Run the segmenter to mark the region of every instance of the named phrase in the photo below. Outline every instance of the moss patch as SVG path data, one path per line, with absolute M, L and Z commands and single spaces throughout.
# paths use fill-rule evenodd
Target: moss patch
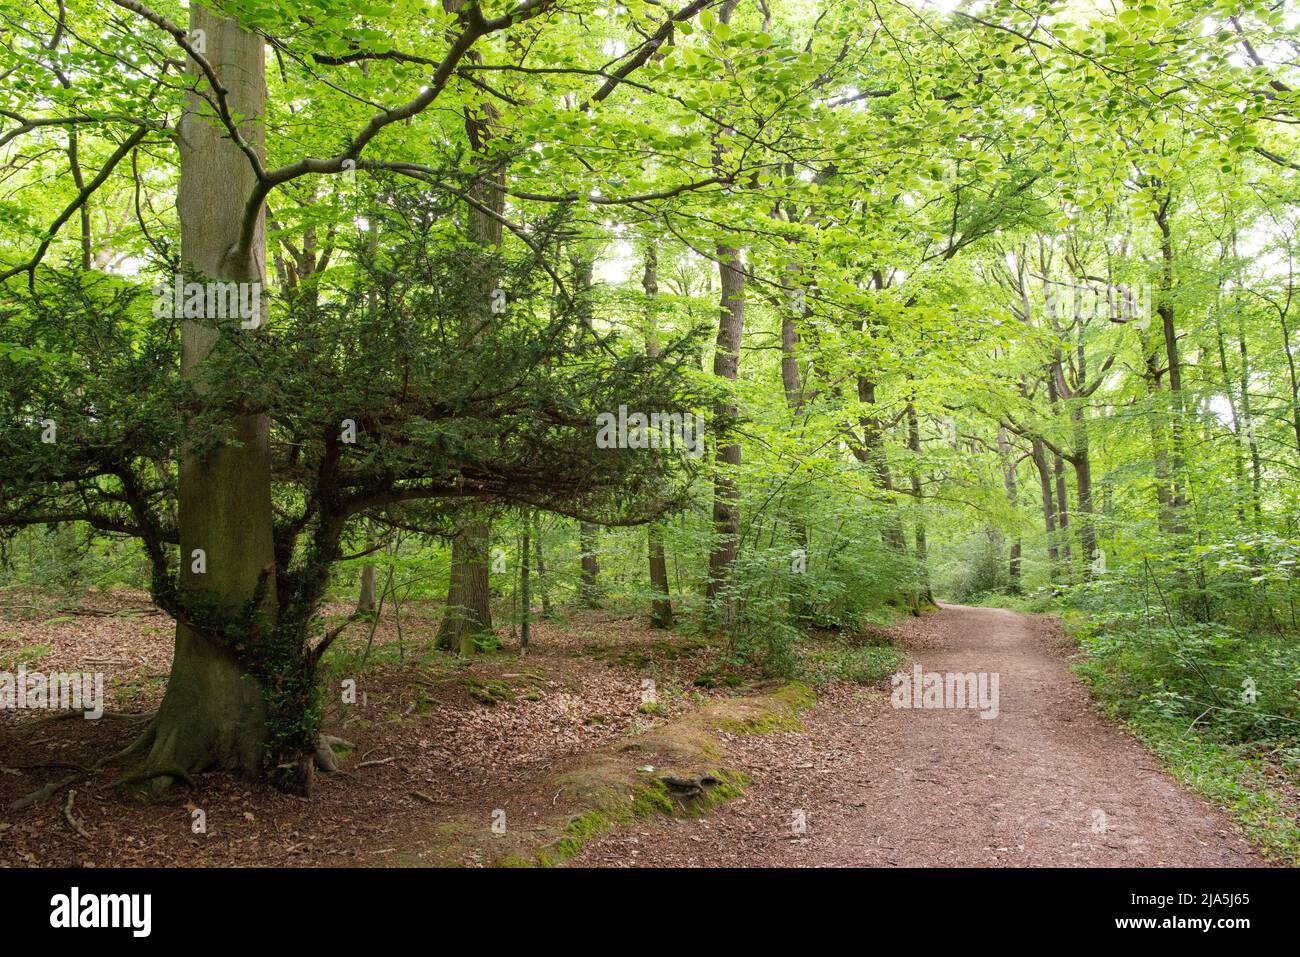
M 795 718 L 785 715 L 767 714 L 739 719 L 728 719 L 722 722 L 720 729 L 735 735 L 748 735 L 800 731 L 804 729 L 802 722 Z
M 798 713 L 814 705 L 816 697 L 810 688 L 797 682 L 776 687 L 762 695 L 718 701 L 617 744 L 567 759 L 541 787 L 554 813 L 539 826 L 492 835 L 487 821 L 456 819 L 439 827 L 434 846 L 417 855 L 405 854 L 390 862 L 401 865 L 455 864 L 469 861 L 502 867 L 561 866 L 578 855 L 589 840 L 616 827 L 654 816 L 691 817 L 705 815 L 718 805 L 743 794 L 750 781 L 743 773 L 725 767 L 720 730 L 752 734 L 799 729 Z

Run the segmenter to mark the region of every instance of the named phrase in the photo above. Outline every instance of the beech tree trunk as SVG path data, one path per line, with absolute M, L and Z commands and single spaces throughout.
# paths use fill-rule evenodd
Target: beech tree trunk
M 190 448 L 180 450 L 179 485 L 180 598 L 211 603 L 232 617 L 252 600 L 261 582 L 263 596 L 258 613 L 269 623 L 276 614 L 268 419 L 252 414 L 231 422 L 234 440 L 203 455 Z M 262 689 L 237 661 L 189 625 L 177 623 L 173 664 L 165 695 L 150 733 L 153 737 L 143 770 L 159 791 L 181 774 L 217 769 L 255 774 L 262 771 L 268 731 Z M 256 185 L 250 165 L 199 95 L 188 94 L 179 132 L 180 176 L 177 199 L 184 269 L 206 281 L 263 282 L 265 258 L 264 230 L 260 217 L 249 256 L 234 260 L 229 253 L 239 242 L 245 198 Z M 196 4 L 190 10 L 190 29 L 206 31 L 206 55 L 226 89 L 231 112 L 242 118 L 242 136 L 260 153 L 264 142 L 264 55 L 262 38 Z M 202 364 L 218 340 L 217 331 L 201 322 L 185 321 L 181 333 L 181 374 L 201 395 L 206 389 Z M 203 573 L 195 573 L 196 550 L 202 550 Z M 256 330 L 239 330 L 241 335 L 257 335 Z
M 542 529 L 540 523 L 535 520 L 533 527 L 533 535 L 535 542 L 537 576 L 540 595 L 542 615 L 548 619 L 552 617 L 552 610 L 543 547 Z
M 916 557 L 918 569 L 918 593 L 921 600 L 930 605 L 934 603 L 928 565 L 927 533 L 923 503 L 924 491 L 917 463 L 921 449 L 920 444 L 919 423 L 915 408 L 909 399 L 906 408 L 908 436 L 908 446 L 913 456 L 910 472 L 910 482 L 916 510 L 914 532 Z
M 885 436 L 878 417 L 870 413 L 860 419 L 863 437 L 861 450 L 855 449 L 855 457 L 869 466 L 874 479 L 881 490 L 891 496 L 895 490 L 884 442 Z M 885 517 L 881 532 L 882 540 L 887 548 L 900 555 L 906 555 L 906 541 L 901 518 L 892 504 Z M 860 374 L 857 378 L 858 399 L 862 403 L 874 406 L 876 399 L 875 383 L 866 376 Z
M 520 582 L 521 613 L 520 648 L 522 654 L 526 654 L 530 643 L 531 629 L 530 550 L 530 539 L 531 523 L 525 525 L 522 536 Z
M 658 523 L 651 523 L 647 530 L 649 578 L 654 595 L 651 604 L 651 623 L 654 628 L 669 629 L 673 626 L 673 609 L 670 594 L 662 530 Z M 655 311 L 658 292 L 657 269 L 657 255 L 654 245 L 650 243 L 646 250 L 642 284 L 646 298 L 645 339 L 647 355 L 652 358 L 658 357 L 660 353 L 656 315 Z
M 376 598 L 376 568 L 371 562 L 362 566 L 361 576 L 360 591 L 357 607 L 357 613 L 374 611 Z
M 1018 507 L 1018 485 L 1015 460 L 1012 458 L 1013 450 L 1005 429 L 1000 428 L 997 435 L 997 443 L 1002 463 L 1005 490 L 1009 506 L 1014 510 Z M 1008 563 L 1008 590 L 1013 594 L 1019 594 L 1021 590 L 1021 562 L 1022 542 L 1018 535 L 1010 547 Z
M 717 448 L 714 476 L 713 529 L 714 539 L 710 553 L 706 595 L 715 605 L 716 623 L 725 630 L 731 628 L 735 621 L 737 608 L 732 588 L 739 545 L 740 512 L 738 476 L 742 452 L 739 441 Z M 734 383 L 738 374 L 745 313 L 745 277 L 738 248 L 719 242 L 716 247 L 719 266 L 720 296 L 719 322 L 713 369 L 714 374 Z M 729 400 L 715 407 L 715 430 L 719 432 L 737 419 L 738 407 Z M 722 172 L 730 132 L 724 129 L 715 141 L 714 160 L 715 171 Z M 717 11 L 719 23 L 729 24 L 739 0 L 723 0 Z
M 740 523 L 738 473 L 741 462 L 741 445 L 732 441 L 718 448 L 714 484 L 713 526 L 715 539 L 710 555 L 707 594 L 710 599 L 723 601 L 719 612 L 720 624 L 728 628 L 735 620 L 735 601 L 730 592 L 738 552 Z M 745 279 L 737 248 L 719 245 L 717 252 L 720 265 L 720 315 L 713 373 L 732 382 L 737 378 L 745 312 Z M 734 421 L 739 411 L 731 401 L 722 403 L 715 411 L 719 425 Z
M 1049 576 L 1053 581 L 1056 577 L 1058 559 L 1058 550 L 1056 540 L 1055 508 L 1052 489 L 1052 479 L 1043 444 L 1040 439 L 1033 438 L 1031 449 L 1031 456 L 1040 480 L 1040 489 L 1049 563 Z
M 1170 501 L 1170 528 L 1174 531 L 1183 531 L 1184 521 L 1183 512 L 1186 501 L 1184 482 L 1186 447 L 1184 431 L 1184 402 L 1173 298 L 1173 251 L 1169 212 L 1173 194 L 1166 188 L 1157 205 L 1154 216 L 1161 235 L 1161 258 L 1160 293 L 1157 308 L 1163 334 L 1171 403 L 1170 413 L 1172 446 Z

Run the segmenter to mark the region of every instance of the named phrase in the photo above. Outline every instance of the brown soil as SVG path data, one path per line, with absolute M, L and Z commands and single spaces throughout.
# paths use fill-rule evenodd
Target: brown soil
M 180 786 L 161 804 L 141 805 L 123 797 L 111 784 L 119 772 L 105 770 L 76 782 L 71 816 L 90 837 L 79 834 L 66 815 L 67 789 L 40 805 L 14 812 L 10 802 L 124 747 L 140 726 L 126 717 L 56 719 L 44 712 L 0 710 L 0 866 L 380 866 L 392 863 L 478 864 L 485 861 L 464 838 L 467 830 L 490 835 L 494 811 L 504 810 L 511 834 L 540 828 L 563 804 L 545 787 L 561 761 L 649 733 L 717 693 L 694 687 L 693 678 L 709 668 L 715 649 L 694 638 L 651 630 L 642 617 L 589 611 L 535 624 L 531 652 L 520 659 L 517 646 L 464 662 L 433 648 L 440 606 L 403 608 L 401 644 L 391 615 L 380 624 L 367 668 L 355 672 L 358 702 L 344 709 L 336 687 L 327 708 L 323 731 L 355 743 L 339 774 L 319 775 L 310 800 L 282 794 L 262 783 L 219 774 L 199 774 L 195 791 Z M 170 664 L 171 624 L 139 594 L 117 593 L 89 597 L 96 615 L 39 608 L 0 621 L 0 670 L 13 670 L 23 661 L 33 671 L 103 671 L 108 710 L 141 714 L 158 706 Z M 366 626 L 356 624 L 339 647 L 357 662 L 366 643 Z M 643 714 L 641 681 L 649 676 L 657 682 L 658 708 Z M 207 833 L 193 834 L 194 809 L 205 812 Z M 509 695 L 487 704 L 482 692 L 504 689 Z M 336 621 L 351 609 L 330 608 Z
M 973 710 L 921 710 L 892 708 L 888 691 L 835 687 L 804 718 L 805 732 L 736 737 L 729 742 L 727 764 L 754 778 L 748 793 L 703 819 L 652 819 L 608 833 L 589 843 L 573 863 L 583 866 L 1247 866 L 1265 863 L 1222 812 L 1180 787 L 1133 738 L 1099 715 L 1063 659 L 1054 623 L 1009 611 L 944 605 L 938 613 L 900 627 L 906 646 L 926 672 L 998 672 L 1001 714 L 984 720 Z M 801 813 L 805 832 L 794 833 Z

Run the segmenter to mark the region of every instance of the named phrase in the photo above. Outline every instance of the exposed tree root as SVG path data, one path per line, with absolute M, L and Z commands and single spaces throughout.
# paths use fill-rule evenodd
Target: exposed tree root
M 75 788 L 69 790 L 67 799 L 64 809 L 64 817 L 77 833 L 87 840 L 91 840 L 91 836 L 73 815 L 73 806 L 77 792 Z
M 154 727 L 152 723 L 146 730 L 122 750 L 106 757 L 85 769 L 80 769 L 77 773 L 47 784 L 10 804 L 9 809 L 13 812 L 41 803 L 82 778 L 93 774 L 105 767 L 128 759 L 145 750 L 151 745 L 154 737 Z
M 21 733 L 30 733 L 48 723 L 85 717 L 85 710 L 66 710 L 26 722 L 17 730 Z M 156 710 L 145 712 L 122 712 L 104 711 L 99 720 L 106 719 L 120 720 L 139 723 L 152 720 L 156 717 Z
M 113 782 L 113 787 L 126 787 L 133 784 L 152 782 L 157 779 L 164 778 L 183 780 L 192 789 L 196 789 L 197 785 L 187 770 L 175 764 L 151 768 L 145 768 L 128 774 Z M 164 788 L 170 785 L 171 781 L 164 782 Z
M 83 775 L 75 774 L 60 780 L 49 783 L 29 794 L 12 802 L 9 807 L 11 813 L 42 802 L 50 798 L 59 791 L 80 779 Z

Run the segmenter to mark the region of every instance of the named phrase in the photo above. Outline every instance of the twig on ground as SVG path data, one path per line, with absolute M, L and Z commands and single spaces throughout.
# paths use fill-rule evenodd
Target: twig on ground
M 75 818 L 73 814 L 73 805 L 77 793 L 76 788 L 69 790 L 63 813 L 65 818 L 77 833 L 87 840 L 91 840 L 91 836 L 79 822 Z

